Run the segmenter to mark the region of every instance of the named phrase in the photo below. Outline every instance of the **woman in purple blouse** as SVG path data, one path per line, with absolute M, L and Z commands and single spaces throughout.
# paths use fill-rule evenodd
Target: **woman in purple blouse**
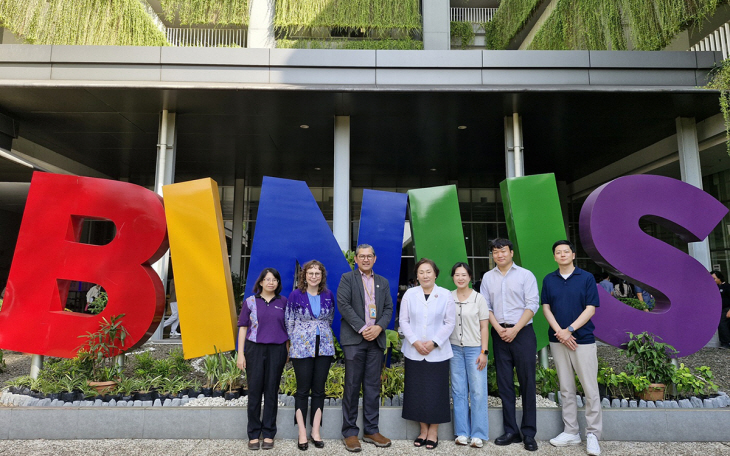
M 289 338 L 286 328 L 285 317 L 287 300 L 279 294 L 282 288 L 280 275 L 275 268 L 266 268 L 260 273 L 253 290 L 255 296 L 250 296 L 244 301 L 238 323 L 239 328 L 237 362 L 239 368 L 246 371 L 248 382 L 248 424 L 247 431 L 249 439 L 248 448 L 252 450 L 273 449 L 276 430 L 276 419 L 278 407 L 278 389 L 284 366 L 287 360 Z M 261 403 L 262 393 L 264 397 L 263 420 L 261 416 Z M 263 443 L 259 440 L 263 436 Z
M 334 338 L 331 326 L 334 316 L 335 303 L 333 293 L 326 288 L 326 270 L 323 264 L 316 260 L 311 260 L 302 267 L 297 288 L 289 296 L 286 311 L 286 325 L 291 343 L 289 355 L 294 368 L 297 382 L 297 390 L 295 398 L 295 422 L 299 427 L 298 446 L 299 450 L 307 450 L 308 446 L 306 427 L 306 419 L 308 408 L 308 399 L 311 394 L 311 409 L 310 413 L 311 431 L 311 438 L 316 448 L 324 448 L 324 443 L 321 438 L 320 431 L 325 394 L 325 384 L 334 355 Z

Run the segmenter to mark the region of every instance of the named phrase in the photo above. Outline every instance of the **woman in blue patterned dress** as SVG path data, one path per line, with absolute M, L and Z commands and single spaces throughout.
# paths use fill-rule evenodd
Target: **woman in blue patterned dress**
M 306 427 L 306 419 L 308 408 L 308 399 L 311 395 L 310 421 L 311 425 L 311 438 L 316 448 L 324 448 L 324 443 L 321 438 L 320 431 L 325 394 L 325 385 L 334 354 L 334 338 L 331 326 L 334 316 L 335 302 L 333 293 L 326 288 L 326 270 L 323 264 L 316 260 L 311 260 L 302 267 L 297 288 L 290 295 L 287 303 L 286 316 L 287 329 L 291 343 L 289 355 L 294 368 L 297 382 L 297 390 L 295 398 L 295 421 L 298 426 L 298 448 L 305 451 L 308 447 Z

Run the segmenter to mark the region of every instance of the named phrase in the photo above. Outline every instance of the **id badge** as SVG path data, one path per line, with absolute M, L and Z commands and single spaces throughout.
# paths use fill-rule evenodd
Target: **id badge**
M 376 312 L 376 306 L 373 304 L 368 306 L 369 310 L 369 318 L 374 319 L 375 319 L 377 315 Z

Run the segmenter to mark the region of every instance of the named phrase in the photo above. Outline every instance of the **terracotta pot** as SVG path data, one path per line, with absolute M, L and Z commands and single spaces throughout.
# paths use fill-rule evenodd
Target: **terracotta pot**
M 647 389 L 639 393 L 639 398 L 640 398 L 646 401 L 652 401 L 663 400 L 666 386 L 660 383 L 651 383 Z
M 109 392 L 117 385 L 117 381 L 96 382 L 88 381 L 87 384 L 92 387 L 101 395 L 107 394 Z

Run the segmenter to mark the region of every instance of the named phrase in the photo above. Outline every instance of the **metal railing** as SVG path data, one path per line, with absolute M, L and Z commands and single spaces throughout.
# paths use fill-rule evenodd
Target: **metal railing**
M 170 45 L 175 46 L 208 47 L 223 47 L 227 46 L 232 47 L 236 46 L 245 47 L 246 43 L 246 29 L 208 29 L 186 28 L 174 28 L 168 27 L 166 31 L 166 38 Z
M 452 7 L 450 10 L 450 20 L 453 22 L 469 22 L 475 24 L 479 24 L 491 21 L 494 14 L 497 10 L 497 8 L 476 8 Z
M 728 22 L 710 34 L 694 46 L 692 46 L 690 50 L 695 51 L 721 51 L 724 59 L 728 59 L 728 49 L 730 42 L 730 22 Z

